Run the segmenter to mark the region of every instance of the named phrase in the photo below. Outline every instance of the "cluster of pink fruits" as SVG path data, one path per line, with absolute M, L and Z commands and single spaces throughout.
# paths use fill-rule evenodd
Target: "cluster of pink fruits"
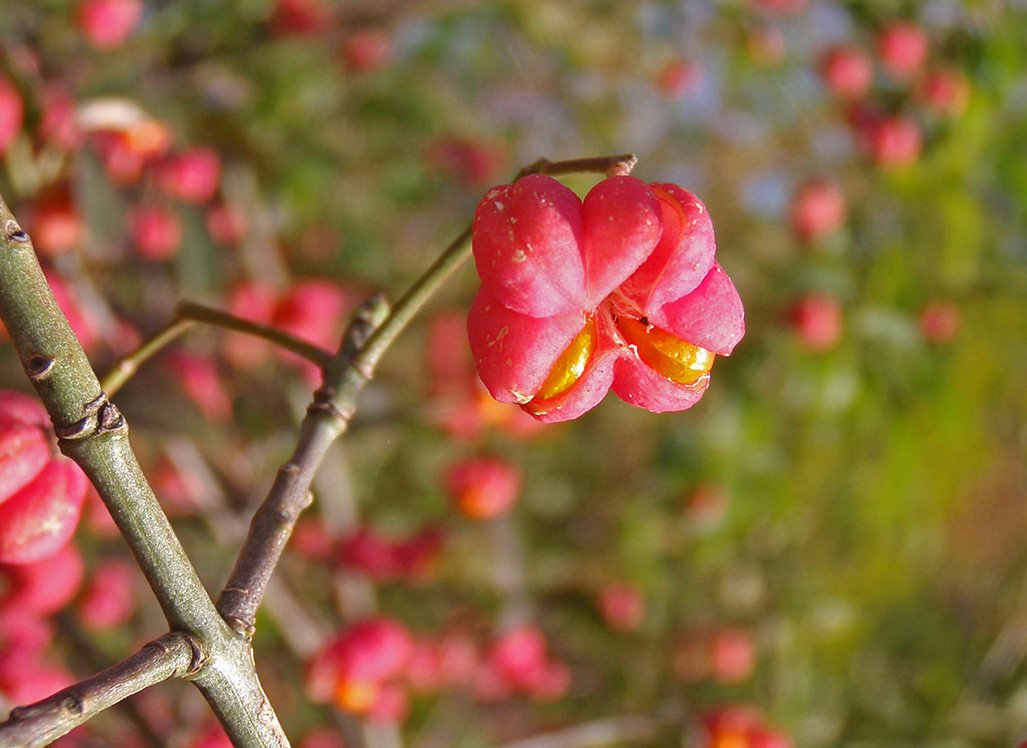
M 82 556 L 71 541 L 87 496 L 88 481 L 77 465 L 57 452 L 48 414 L 35 398 L 15 391 L 0 391 L 0 692 L 17 703 L 30 703 L 75 681 L 65 667 L 48 659 L 46 651 L 55 634 L 51 616 L 75 601 L 79 623 L 90 630 L 102 630 L 125 623 L 134 609 L 135 583 L 133 565 L 117 558 L 97 563 L 83 589 L 86 570 Z
M 825 52 L 820 63 L 820 73 L 826 87 L 844 105 L 847 119 L 862 150 L 877 164 L 887 167 L 909 166 L 918 159 L 922 146 L 922 129 L 920 124 L 909 114 L 889 114 L 872 98 L 875 89 L 874 58 L 861 46 L 853 42 L 834 46 Z M 969 104 L 970 87 L 967 78 L 959 71 L 931 61 L 930 39 L 924 29 L 915 23 L 899 21 L 879 29 L 875 42 L 876 57 L 884 82 L 907 92 L 912 102 L 929 116 L 950 117 L 960 115 Z
M 939 56 L 924 28 L 912 21 L 899 21 L 880 27 L 872 44 L 845 42 L 830 46 L 821 56 L 817 67 L 824 86 L 837 102 L 860 150 L 875 164 L 886 169 L 901 169 L 915 163 L 921 157 L 924 123 L 933 124 L 962 115 L 970 102 L 971 86 L 965 74 L 935 57 Z M 841 230 L 848 218 L 847 200 L 840 184 L 831 178 L 816 177 L 801 185 L 793 197 L 789 212 L 790 227 L 802 243 L 813 246 Z M 798 299 L 790 311 L 790 319 L 803 346 L 812 351 L 825 351 L 835 347 L 844 332 L 844 309 L 839 297 L 827 292 L 812 292 Z M 932 301 L 923 308 L 918 321 L 922 338 L 929 343 L 947 343 L 959 330 L 960 311 L 949 302 Z M 899 92 L 904 111 L 889 113 L 880 101 L 894 97 Z
M 957 69 L 933 61 L 930 39 L 923 28 L 912 22 L 899 21 L 879 29 L 871 50 L 856 41 L 834 44 L 823 52 L 818 63 L 819 74 L 824 86 L 837 103 L 861 150 L 875 163 L 883 167 L 900 168 L 916 162 L 922 149 L 922 124 L 910 113 L 889 114 L 878 100 L 897 89 L 903 93 L 909 109 L 922 113 L 925 119 L 940 119 L 956 117 L 963 113 L 969 103 L 970 85 L 966 76 Z M 838 230 L 846 221 L 846 201 L 840 186 L 829 178 L 816 178 L 801 186 L 794 196 L 789 217 L 794 232 L 802 242 L 813 242 Z
M 436 694 L 445 691 L 466 693 L 483 702 L 494 702 L 520 694 L 542 701 L 557 699 L 566 693 L 570 680 L 568 667 L 550 654 L 544 634 L 536 627 L 528 625 L 507 629 L 482 645 L 468 634 L 455 631 L 432 636 L 414 637 L 401 622 L 385 617 L 375 617 L 355 623 L 344 630 L 317 653 L 308 666 L 306 685 L 308 693 L 314 701 L 334 704 L 344 710 L 383 723 L 403 720 L 409 708 L 409 693 Z
M 77 524 L 88 484 L 86 478 L 76 464 L 57 453 L 46 410 L 32 397 L 11 391 L 0 391 L 0 563 L 17 564 L 31 563 L 52 555 L 68 542 Z

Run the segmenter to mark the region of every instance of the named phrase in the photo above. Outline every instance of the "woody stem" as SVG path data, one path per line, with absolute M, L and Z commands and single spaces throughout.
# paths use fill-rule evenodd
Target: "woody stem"
M 111 397 L 138 371 L 139 367 L 196 324 L 201 323 L 261 338 L 304 358 L 319 366 L 323 366 L 332 356 L 330 352 L 296 337 L 282 330 L 246 320 L 223 311 L 192 302 L 181 302 L 178 306 L 174 320 L 135 350 L 113 366 L 101 381 L 102 389 Z

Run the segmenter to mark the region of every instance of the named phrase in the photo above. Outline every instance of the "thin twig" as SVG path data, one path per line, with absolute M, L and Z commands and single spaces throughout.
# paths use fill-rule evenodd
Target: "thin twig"
M 0 724 L 0 748 L 30 747 L 46 745 L 115 704 L 148 687 L 172 678 L 183 677 L 195 668 L 198 649 L 197 642 L 184 632 L 172 632 L 150 642 L 135 654 L 95 675 L 31 705 L 15 708 L 6 722 Z
M 171 440 L 165 447 L 165 454 L 178 473 L 189 476 L 200 484 L 197 500 L 197 508 L 210 535 L 223 547 L 230 547 L 242 542 L 246 534 L 248 520 L 229 506 L 225 495 L 212 470 L 192 441 L 184 438 Z M 327 622 L 314 618 L 280 576 L 270 579 L 266 592 L 264 610 L 275 624 L 287 647 L 300 659 L 310 658 L 328 638 L 329 628 Z
M 240 318 L 223 311 L 192 302 L 181 302 L 176 310 L 178 318 L 198 322 L 225 329 L 240 332 L 266 340 L 305 359 L 318 366 L 324 366 L 332 356 L 332 352 L 328 351 L 279 329 L 260 324 Z
M 318 391 L 301 425 L 298 443 L 289 461 L 279 469 L 268 496 L 254 514 L 248 533 L 229 579 L 218 600 L 218 610 L 236 633 L 246 639 L 252 637 L 255 617 L 266 587 L 299 515 L 310 502 L 313 476 L 330 444 L 345 429 L 355 408 L 355 396 L 365 381 L 349 364 L 353 350 L 384 317 L 388 308 L 383 297 L 374 297 L 358 309 L 346 332 L 339 354 L 324 368 L 324 385 Z M 344 413 L 333 402 L 337 390 L 350 392 L 349 405 Z
M 323 367 L 324 381 L 301 425 L 299 442 L 288 462 L 280 469 L 270 492 L 252 520 L 249 533 L 217 605 L 223 617 L 244 639 L 253 636 L 256 613 L 266 587 L 299 515 L 312 499 L 310 488 L 313 477 L 330 443 L 345 431 L 356 408 L 356 400 L 363 387 L 372 377 L 380 358 L 417 313 L 470 254 L 471 229 L 469 225 L 388 312 L 383 300 L 365 307 L 359 311 L 344 336 L 340 351 Z M 627 174 L 638 160 L 632 154 L 551 162 L 544 158 L 520 171 L 518 177 L 536 173 L 559 174 L 584 172 Z
M 139 367 L 197 323 L 201 323 L 254 336 L 266 340 L 319 366 L 324 366 L 332 356 L 330 352 L 281 330 L 240 318 L 226 312 L 192 302 L 182 302 L 178 305 L 174 320 L 135 350 L 113 366 L 101 381 L 102 390 L 112 397 L 138 371 Z
M 192 322 L 185 320 L 175 320 L 142 344 L 139 348 L 127 355 L 116 364 L 110 370 L 101 380 L 101 388 L 110 397 L 116 394 L 129 379 L 137 372 L 141 365 L 193 326 Z
M 69 642 L 72 655 L 80 659 L 83 668 L 92 671 L 102 669 L 108 660 L 95 646 L 94 642 L 80 626 L 73 616 L 67 611 L 61 611 L 56 617 L 59 631 Z M 133 723 L 143 741 L 154 748 L 162 748 L 164 741 L 151 725 L 147 717 L 132 700 L 126 700 L 116 704 L 116 710 L 121 712 L 126 719 Z
M 249 644 L 234 636 L 218 613 L 145 478 L 127 438 L 128 424 L 102 390 L 86 356 L 55 300 L 38 263 L 29 235 L 22 229 L 0 197 L 0 313 L 26 373 L 51 417 L 61 450 L 80 465 L 93 484 L 129 546 L 156 597 L 172 630 L 189 633 L 197 648 L 193 662 L 198 666 L 192 678 L 233 740 L 239 746 L 288 746 L 288 741 L 258 681 Z M 48 734 L 69 724 L 62 710 L 44 710 L 34 729 Z M 76 701 L 67 708 L 82 711 Z M 116 702 L 102 698 L 104 707 Z

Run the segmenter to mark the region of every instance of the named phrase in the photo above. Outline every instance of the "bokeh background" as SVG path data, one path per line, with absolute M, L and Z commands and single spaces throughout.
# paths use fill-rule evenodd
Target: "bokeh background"
M 482 193 L 534 160 L 637 153 L 636 177 L 678 183 L 703 198 L 715 222 L 719 258 L 745 300 L 748 333 L 734 354 L 715 363 L 710 391 L 692 411 L 655 416 L 610 399 L 575 423 L 538 428 L 505 406 L 489 405 L 474 383 L 461 325 L 477 282 L 469 262 L 388 353 L 345 440 L 331 456 L 260 621 L 256 645 L 262 679 L 296 745 L 307 736 L 375 745 L 483 746 L 548 735 L 540 745 L 1010 746 L 1027 737 L 1027 516 L 1027 64 L 1027 11 L 1017 2 L 666 1 L 236 0 L 78 2 L 3 0 L 0 28 L 0 189 L 26 229 L 99 372 L 169 321 L 179 299 L 198 301 L 334 346 L 350 309 L 375 290 L 396 299 L 467 223 Z M 245 522 L 288 453 L 317 374 L 239 335 L 203 329 L 191 333 L 142 369 L 117 397 L 145 466 L 209 589 L 221 588 Z M 480 660 L 503 630 L 543 632 L 546 676 L 494 692 L 475 675 L 398 683 L 404 704 L 365 724 L 307 697 L 309 658 L 334 635 L 376 610 L 403 624 L 420 642 L 461 641 Z M 53 620 L 57 634 L 39 662 L 68 677 L 87 675 L 161 632 L 162 622 L 139 577 L 105 593 L 100 569 L 127 558 L 123 544 L 91 504 L 74 539 L 87 569 L 80 592 Z M 166 684 L 78 731 L 68 745 L 205 745 L 218 739 L 202 704 L 185 684 Z M 451 468 L 483 456 L 508 466 L 480 494 L 513 488 L 514 506 L 496 519 L 474 520 Z M 28 391 L 12 349 L 0 348 L 2 386 Z M 90 619 L 90 599 L 127 599 L 122 614 Z M 591 725 L 600 742 L 557 730 Z M 596 176 L 567 178 L 583 194 Z

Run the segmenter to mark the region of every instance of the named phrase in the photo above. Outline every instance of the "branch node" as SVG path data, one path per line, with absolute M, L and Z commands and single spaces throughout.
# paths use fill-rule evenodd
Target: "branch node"
M 144 645 L 143 649 L 156 649 L 165 654 L 169 653 L 171 651 L 167 644 L 161 639 L 157 639 L 151 641 Z
M 187 677 L 192 676 L 199 672 L 207 661 L 207 655 L 200 645 L 199 641 L 195 637 L 187 636 L 191 651 L 191 657 L 189 666 L 185 676 Z
M 535 174 L 544 173 L 551 162 L 548 158 L 542 157 L 536 161 L 522 168 L 516 176 L 514 181 L 528 175 Z
M 335 393 L 334 388 L 323 386 L 315 392 L 313 401 L 307 408 L 308 414 L 318 414 L 325 415 L 331 418 L 345 429 L 352 415 L 352 410 L 345 412 L 338 407 L 334 401 Z M 358 368 L 353 369 L 362 375 L 365 373 Z
M 607 170 L 607 177 L 621 176 L 625 176 L 629 175 L 633 168 L 637 165 L 638 159 L 634 154 L 627 154 L 612 163 Z
M 256 629 L 254 625 L 236 617 L 228 617 L 226 622 L 233 632 L 234 632 L 242 639 L 246 641 L 251 641 L 255 635 Z
M 63 698 L 61 704 L 62 708 L 67 712 L 74 715 L 81 715 L 84 711 L 84 704 L 80 695 L 73 691 L 72 691 Z
M 378 292 L 362 302 L 352 314 L 343 336 L 342 344 L 336 358 L 341 357 L 349 367 L 355 370 L 368 382 L 373 374 L 369 368 L 358 366 L 358 354 L 372 335 L 385 320 L 391 311 L 391 306 L 384 293 Z M 326 370 L 333 363 L 330 359 L 325 365 Z
M 5 235 L 8 240 L 23 244 L 27 244 L 31 241 L 27 232 L 25 232 L 15 220 L 9 219 L 5 225 Z
M 120 431 L 127 431 L 127 423 L 118 409 L 107 398 L 107 394 L 102 393 L 83 407 L 83 418 L 70 424 L 55 424 L 55 432 L 59 439 L 69 441 L 84 439 L 93 436 Z
M 53 371 L 57 359 L 41 355 L 32 355 L 26 364 L 25 370 L 30 379 L 37 382 L 46 378 Z

